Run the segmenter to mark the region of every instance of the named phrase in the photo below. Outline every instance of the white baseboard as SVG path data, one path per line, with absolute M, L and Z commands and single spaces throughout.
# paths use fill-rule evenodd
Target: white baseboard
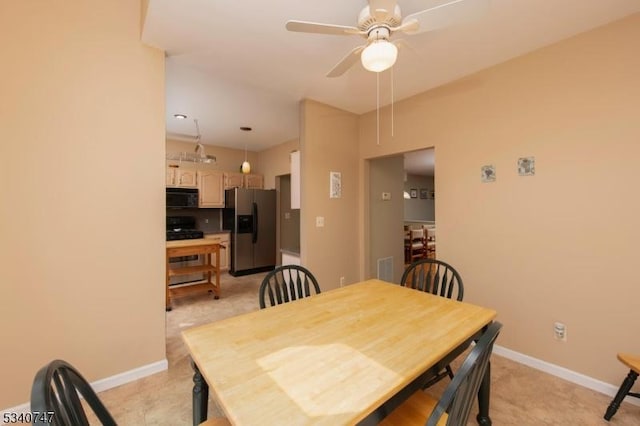
M 97 392 L 101 392 L 142 378 L 168 369 L 168 361 L 165 359 L 149 364 L 103 379 L 91 383 L 92 388 Z
M 609 396 L 614 397 L 618 390 L 620 385 L 609 384 L 599 380 L 568 369 L 524 354 L 502 347 L 498 345 L 494 345 L 494 353 L 511 360 L 538 370 L 563 379 L 581 386 Z M 640 399 L 627 397 L 624 401 L 640 407 Z M 620 384 L 626 376 L 627 371 L 620 379 Z
M 92 388 L 97 392 L 101 392 L 145 377 L 168 369 L 168 361 L 164 358 L 163 360 L 149 364 L 109 377 L 95 381 L 91 383 Z M 28 402 L 14 407 L 12 407 L 0 410 L 0 419 L 3 418 L 4 413 L 26 413 L 30 411 L 30 403 Z

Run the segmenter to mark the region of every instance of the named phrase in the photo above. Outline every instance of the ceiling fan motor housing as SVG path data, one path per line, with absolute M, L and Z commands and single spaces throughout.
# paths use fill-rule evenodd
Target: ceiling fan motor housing
M 368 33 L 370 28 L 374 26 L 384 25 L 392 28 L 400 25 L 402 21 L 401 12 L 400 8 L 396 3 L 393 13 L 387 13 L 385 20 L 377 20 L 375 16 L 371 12 L 369 6 L 365 6 L 360 13 L 358 19 L 358 29 Z

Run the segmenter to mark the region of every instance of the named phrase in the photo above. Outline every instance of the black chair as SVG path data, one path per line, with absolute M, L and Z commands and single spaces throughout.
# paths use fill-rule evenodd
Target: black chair
M 625 397 L 630 396 L 640 398 L 640 393 L 630 392 L 640 372 L 640 356 L 618 352 L 617 357 L 619 361 L 629 368 L 629 372 L 623 381 L 616 395 L 608 407 L 604 416 L 605 420 L 609 421 L 617 411 Z
M 401 279 L 401 285 L 407 287 L 430 293 L 451 299 L 462 301 L 464 293 L 464 289 L 462 280 L 458 272 L 450 265 L 442 261 L 434 259 L 422 259 L 413 263 L 405 270 Z
M 98 419 L 105 426 L 115 426 L 116 422 L 93 390 L 90 385 L 76 369 L 66 362 L 61 360 L 54 360 L 39 370 L 34 379 L 31 392 L 31 411 L 36 411 L 40 413 L 54 413 L 51 417 L 43 415 L 33 420 L 33 424 L 45 424 L 61 426 L 88 426 L 89 422 L 79 398 L 78 393 L 83 397 Z
M 316 279 L 310 271 L 303 267 L 298 265 L 284 265 L 276 268 L 265 276 L 260 287 L 259 294 L 259 302 L 261 310 L 265 308 L 267 298 L 271 306 L 289 302 L 316 294 L 321 293 L 320 288 Z
M 412 263 L 404 272 L 399 285 L 455 300 L 462 301 L 464 293 L 464 288 L 462 280 L 458 272 L 450 265 L 442 261 L 431 259 L 423 259 Z M 447 376 L 453 379 L 454 375 L 451 368 L 448 364 L 444 370 L 439 373 L 433 378 L 425 384 L 424 388 L 431 386 Z
M 452 381 L 447 387 L 438 401 L 421 390 L 418 391 L 383 419 L 379 426 L 407 426 L 420 425 L 433 426 L 440 425 L 457 426 L 466 425 L 474 401 L 488 367 L 493 346 L 502 326 L 500 322 L 493 322 L 485 331 L 467 357 Z

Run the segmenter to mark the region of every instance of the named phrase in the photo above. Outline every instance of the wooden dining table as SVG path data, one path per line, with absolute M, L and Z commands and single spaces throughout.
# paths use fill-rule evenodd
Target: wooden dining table
M 183 331 L 182 336 L 190 353 L 194 370 L 193 407 L 194 425 L 206 420 L 209 388 L 230 422 L 235 425 L 332 425 L 375 424 L 469 346 L 496 317 L 494 310 L 437 296 L 378 280 L 372 279 L 288 303 L 206 324 Z M 484 425 L 492 424 L 488 414 L 490 373 L 488 368 L 479 394 L 480 410 L 478 422 Z

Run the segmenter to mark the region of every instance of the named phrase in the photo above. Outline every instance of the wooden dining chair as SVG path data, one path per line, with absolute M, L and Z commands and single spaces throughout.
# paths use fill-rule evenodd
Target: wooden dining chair
M 438 401 L 421 390 L 415 393 L 393 411 L 378 424 L 382 426 L 457 426 L 466 425 L 468 418 L 489 363 L 494 344 L 502 327 L 501 323 L 493 322 L 482 335 L 461 366 L 452 382 L 448 386 Z
M 626 396 L 630 396 L 640 398 L 640 393 L 631 392 L 631 389 L 640 373 L 640 356 L 622 353 L 618 353 L 617 356 L 618 360 L 620 361 L 630 369 L 628 374 L 622 383 L 615 397 L 608 407 L 604 416 L 605 420 L 609 421 L 617 411 L 621 403 Z
M 426 257 L 426 247 L 425 234 L 423 228 L 417 229 L 411 229 L 409 232 L 409 238 L 405 240 L 405 245 L 406 259 L 408 262 L 412 262 L 416 259 L 418 259 Z
M 464 288 L 462 280 L 458 272 L 450 265 L 445 262 L 439 260 L 427 258 L 412 263 L 404 272 L 399 285 L 455 300 L 462 301 L 464 293 Z M 455 377 L 449 364 L 442 371 L 425 384 L 425 388 L 433 385 L 448 375 L 452 380 Z
M 425 226 L 423 227 L 425 234 L 426 256 L 428 257 L 435 258 L 436 246 L 436 229 L 432 226 Z
M 296 300 L 316 294 L 321 293 L 317 280 L 309 270 L 302 266 L 296 265 L 282 265 L 267 274 L 261 284 L 259 291 L 259 304 L 261 309 L 267 308 L 266 301 L 272 306 Z
M 103 426 L 116 426 L 116 422 L 84 377 L 72 366 L 63 360 L 54 360 L 40 369 L 35 376 L 31 391 L 31 412 L 36 412 L 40 414 L 34 418 L 33 424 L 52 424 L 60 426 L 86 426 L 90 424 L 85 411 L 79 397 L 81 395 Z M 53 413 L 51 417 L 47 417 L 49 413 Z

